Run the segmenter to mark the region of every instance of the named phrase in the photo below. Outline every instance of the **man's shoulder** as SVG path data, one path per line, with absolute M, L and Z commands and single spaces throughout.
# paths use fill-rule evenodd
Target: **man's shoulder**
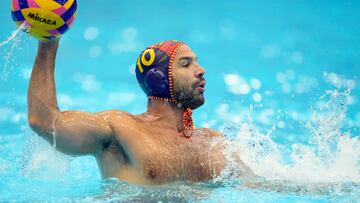
M 208 137 L 222 137 L 223 135 L 219 132 L 213 129 L 209 128 L 198 128 L 197 130 L 203 134 L 204 135 Z
M 105 120 L 107 123 L 117 135 L 123 135 L 123 136 L 131 132 L 135 129 L 139 130 L 139 129 L 142 125 L 141 121 L 139 120 L 137 115 L 134 115 L 128 112 L 119 110 L 105 110 L 107 111 L 98 112 L 97 115 Z
M 102 118 L 106 121 L 108 122 L 115 121 L 115 120 L 118 121 L 120 120 L 125 121 L 130 121 L 135 119 L 135 115 L 131 114 L 128 112 L 120 110 L 107 110 L 105 111 L 97 112 L 96 115 Z

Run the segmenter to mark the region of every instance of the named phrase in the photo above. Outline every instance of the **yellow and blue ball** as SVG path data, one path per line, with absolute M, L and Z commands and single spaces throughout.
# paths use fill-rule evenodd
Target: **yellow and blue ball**
M 22 29 L 38 39 L 43 40 L 47 40 L 51 39 L 58 38 L 71 27 L 75 19 L 76 15 L 77 8 L 77 4 L 76 0 L 12 0 L 12 8 L 11 6 L 12 16 L 13 20 L 15 21 L 18 27 L 22 26 Z

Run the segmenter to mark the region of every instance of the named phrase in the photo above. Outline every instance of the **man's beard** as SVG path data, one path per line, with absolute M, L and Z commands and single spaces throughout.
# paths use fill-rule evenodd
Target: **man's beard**
M 188 87 L 184 85 L 179 83 L 174 79 L 173 91 L 174 95 L 175 98 L 178 103 L 179 107 L 188 108 L 188 107 L 192 109 L 193 110 L 199 107 L 204 104 L 205 101 L 204 96 L 202 93 L 196 91 L 192 86 L 188 86 Z

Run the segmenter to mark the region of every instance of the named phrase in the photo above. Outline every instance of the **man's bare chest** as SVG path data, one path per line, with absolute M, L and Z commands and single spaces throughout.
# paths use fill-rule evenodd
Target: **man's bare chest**
M 195 134 L 191 139 L 172 134 L 168 134 L 165 132 L 154 134 L 148 134 L 140 132 L 133 136 L 135 139 L 129 139 L 123 142 L 126 155 L 130 161 L 130 163 L 137 174 L 150 182 L 157 183 L 161 183 L 182 180 L 199 181 L 208 180 L 218 176 L 224 165 L 224 158 L 221 150 L 219 146 L 213 143 L 211 139 L 204 137 L 199 134 Z
M 210 146 L 209 143 L 201 142 L 193 142 L 187 139 L 186 143 L 160 142 L 156 144 L 147 146 L 139 153 L 138 163 L 139 169 L 143 171 L 143 176 L 156 182 L 165 182 L 179 180 L 201 181 L 211 179 L 219 174 L 223 165 L 223 157 L 220 151 Z

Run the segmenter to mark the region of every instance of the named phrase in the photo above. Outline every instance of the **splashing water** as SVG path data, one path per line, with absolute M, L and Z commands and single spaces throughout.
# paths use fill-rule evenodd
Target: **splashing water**
M 1 79 L 6 81 L 10 73 L 14 66 L 14 62 L 13 64 L 12 61 L 13 54 L 16 48 L 20 48 L 21 38 L 17 37 L 18 36 L 20 31 L 22 31 L 25 26 L 25 24 L 22 24 L 17 30 L 13 31 L 9 38 L 6 40 L 0 43 L 0 48 L 8 44 L 8 43 L 12 43 L 9 50 L 5 50 L 6 52 L 3 57 L 4 64 L 2 68 Z M 12 64 L 13 65 L 9 67 L 10 64 Z
M 22 175 L 30 177 L 35 177 L 41 174 L 41 178 L 50 181 L 55 177 L 59 178 L 61 175 L 63 178 L 69 168 L 70 161 L 71 159 L 63 154 L 57 151 L 46 143 L 46 141 L 42 139 L 37 135 L 32 133 L 29 128 L 27 133 L 29 136 L 27 140 L 25 145 L 26 147 L 20 163 Z M 46 171 L 46 173 L 42 173 L 42 171 Z
M 9 43 L 10 41 L 14 40 L 20 31 L 24 28 L 25 24 L 24 24 L 20 26 L 19 27 L 17 30 L 13 31 L 9 38 L 6 40 L 0 43 L 0 48 L 5 45 Z
M 313 188 L 311 190 L 321 191 L 327 193 L 337 192 L 340 194 L 345 191 L 359 191 L 360 179 L 360 138 L 350 134 L 350 130 L 345 130 L 343 124 L 346 117 L 347 109 L 346 98 L 350 95 L 351 91 L 345 87 L 335 86 L 335 89 L 325 91 L 325 93 L 320 99 L 320 103 L 325 104 L 316 109 L 313 109 L 308 121 L 304 127 L 309 133 L 309 137 L 308 144 L 291 144 L 289 152 L 286 151 L 289 147 L 277 143 L 269 136 L 276 130 L 275 125 L 265 134 L 258 131 L 250 116 L 249 122 L 240 126 L 232 127 L 238 131 L 231 143 L 227 147 L 226 154 L 233 154 L 235 150 L 248 167 L 249 166 L 255 174 L 265 178 L 268 181 L 279 181 L 284 187 L 288 186 L 292 188 L 294 183 Z M 237 167 L 237 163 L 228 158 L 227 163 L 232 170 Z M 334 83 L 324 74 L 327 80 L 332 84 Z M 223 178 L 228 178 L 223 173 Z

